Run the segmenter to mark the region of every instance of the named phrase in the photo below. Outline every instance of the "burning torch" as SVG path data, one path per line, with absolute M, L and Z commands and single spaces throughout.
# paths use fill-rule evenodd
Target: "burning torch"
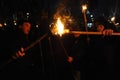
M 87 24 L 87 20 L 86 16 L 87 6 L 85 3 L 83 6 L 82 4 L 82 10 L 84 18 L 84 20 L 86 31 L 88 31 Z
M 82 5 L 82 10 L 84 18 L 84 21 L 86 32 L 88 32 L 87 21 L 86 13 L 87 9 L 87 4 L 83 4 L 85 5 Z M 88 44 L 90 39 L 89 38 L 87 34 L 87 40 Z

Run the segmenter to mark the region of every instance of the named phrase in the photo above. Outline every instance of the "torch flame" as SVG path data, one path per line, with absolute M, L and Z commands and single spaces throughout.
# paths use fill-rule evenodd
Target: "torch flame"
M 87 9 L 87 5 L 85 4 L 83 5 L 82 6 L 82 12 L 86 11 Z
M 52 24 L 50 25 L 51 31 L 54 35 L 59 35 L 61 37 L 63 34 L 68 33 L 69 33 L 69 29 L 65 29 L 65 23 L 64 18 L 58 17 L 56 20 L 55 25 L 54 23 L 52 27 Z
M 61 37 L 64 32 L 64 25 L 59 17 L 57 20 L 56 26 L 57 28 L 57 35 L 58 33 Z

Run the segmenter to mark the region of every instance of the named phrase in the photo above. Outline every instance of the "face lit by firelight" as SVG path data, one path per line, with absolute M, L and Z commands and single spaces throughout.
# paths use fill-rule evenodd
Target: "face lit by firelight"
M 24 22 L 22 26 L 21 24 L 21 28 L 24 34 L 27 35 L 29 34 L 31 28 L 31 24 L 28 22 Z

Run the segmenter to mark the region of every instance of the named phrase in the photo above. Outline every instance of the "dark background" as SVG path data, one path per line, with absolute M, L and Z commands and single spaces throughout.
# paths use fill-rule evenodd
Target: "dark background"
M 48 21 L 51 22 L 52 22 L 51 20 L 57 9 L 58 8 L 59 8 L 61 3 L 64 3 L 65 7 L 70 11 L 72 15 L 75 19 L 76 21 L 80 19 L 82 15 L 80 14 L 82 14 L 81 10 L 81 6 L 84 2 L 87 3 L 88 3 L 88 9 L 90 12 L 91 15 L 92 13 L 94 17 L 100 16 L 101 15 L 105 17 L 106 19 L 110 19 L 110 17 L 115 16 L 117 17 L 116 21 L 119 22 L 120 20 L 120 9 L 119 11 L 120 5 L 119 6 L 120 1 L 118 0 L 0 0 L 0 23 L 5 24 L 3 23 L 7 23 L 7 25 L 14 25 L 13 22 L 15 19 L 16 21 L 22 18 L 27 18 L 27 13 L 29 13 L 29 19 L 30 19 L 34 22 L 36 23 L 34 24 L 41 24 L 41 20 L 44 18 L 48 18 Z

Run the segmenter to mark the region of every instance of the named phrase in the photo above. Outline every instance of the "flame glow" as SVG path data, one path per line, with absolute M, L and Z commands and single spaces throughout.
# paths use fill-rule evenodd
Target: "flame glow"
M 87 10 L 87 5 L 85 4 L 86 5 L 82 5 L 82 12 L 83 12 Z
M 52 24 L 50 24 L 50 29 L 53 35 L 59 35 L 61 37 L 63 34 L 68 33 L 69 33 L 69 29 L 66 28 L 72 27 L 69 25 L 73 24 L 73 19 L 72 19 L 70 11 L 64 6 L 66 5 L 61 4 L 61 5 L 57 10 L 57 11 L 54 15 L 53 19 L 54 19 Z
M 56 21 L 53 25 L 53 27 L 51 27 L 51 30 L 52 34 L 56 35 L 60 35 L 61 36 L 66 33 L 69 33 L 69 29 L 65 29 L 65 23 L 63 19 L 60 18 L 62 17 L 58 17 Z
M 64 25 L 60 19 L 59 17 L 57 20 L 56 27 L 57 25 L 57 35 L 58 33 L 61 37 L 64 32 Z
M 112 22 L 115 21 L 115 17 L 114 15 L 111 19 Z

